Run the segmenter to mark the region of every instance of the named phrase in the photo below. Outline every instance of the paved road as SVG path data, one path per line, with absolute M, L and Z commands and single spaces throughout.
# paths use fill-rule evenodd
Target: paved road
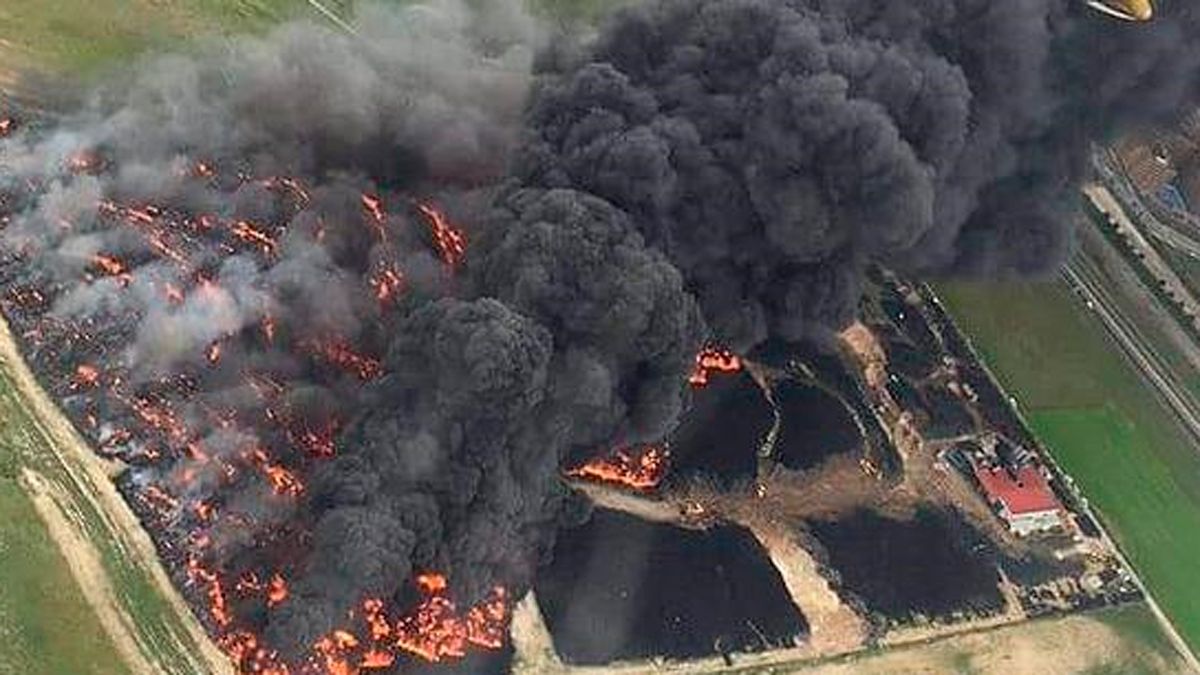
M 1120 306 L 1112 296 L 1112 288 L 1105 275 L 1094 261 L 1079 250 L 1063 269 L 1061 275 L 1098 317 L 1106 330 L 1118 344 L 1122 351 L 1170 408 L 1193 438 L 1200 442 L 1200 403 L 1180 381 L 1178 376 L 1158 352 L 1153 342 L 1147 339 L 1134 322 L 1123 314 Z M 1139 575 L 1112 540 L 1108 532 L 1104 531 L 1104 537 L 1121 560 L 1124 566 L 1132 572 L 1150 607 L 1178 651 L 1183 655 L 1191 670 L 1200 673 L 1200 662 L 1163 611 Z
M 1109 334 L 1117 341 L 1122 350 L 1160 395 L 1196 440 L 1200 442 L 1200 406 L 1155 348 L 1132 321 L 1123 315 L 1101 273 L 1090 260 L 1082 255 L 1077 255 L 1064 267 L 1062 275 L 1084 299 L 1101 320 Z

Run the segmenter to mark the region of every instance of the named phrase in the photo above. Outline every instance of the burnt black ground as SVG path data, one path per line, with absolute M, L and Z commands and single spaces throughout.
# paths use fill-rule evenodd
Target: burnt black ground
M 814 468 L 829 458 L 861 447 L 862 438 L 848 410 L 836 397 L 816 387 L 806 385 L 787 379 L 775 387 L 775 398 L 781 417 L 781 429 L 775 445 L 774 456 L 788 469 L 803 470 Z
M 589 523 L 560 535 L 552 564 L 541 572 L 535 590 L 558 653 L 567 663 L 597 665 L 617 660 L 661 656 L 679 659 L 707 656 L 720 652 L 747 651 L 792 644 L 794 637 L 808 633 L 807 621 L 791 601 L 780 577 L 764 550 L 747 530 L 726 524 L 700 532 L 649 522 L 622 513 L 597 509 Z
M 958 610 L 997 611 L 1004 605 L 999 591 L 995 548 L 955 514 L 923 508 L 911 521 L 892 520 L 869 511 L 862 511 L 836 522 L 814 522 L 810 527 L 827 552 L 830 563 L 841 575 L 843 588 L 859 597 L 870 611 L 891 618 L 904 618 L 916 612 L 929 616 L 946 616 Z
M 705 388 L 695 391 L 692 405 L 672 437 L 671 446 L 672 461 L 671 480 L 687 479 L 699 476 L 726 488 L 754 480 L 757 464 L 757 452 L 774 423 L 774 412 L 763 391 L 746 372 L 735 375 L 715 374 Z

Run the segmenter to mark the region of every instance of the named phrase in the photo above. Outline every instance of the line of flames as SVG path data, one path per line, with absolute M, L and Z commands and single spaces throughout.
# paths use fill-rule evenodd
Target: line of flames
M 659 485 L 669 469 L 669 449 L 655 445 L 647 445 L 635 448 L 618 448 L 563 472 L 567 477 L 610 484 L 640 491 L 653 490 Z M 730 350 L 718 347 L 707 347 L 696 353 L 694 369 L 688 378 L 688 384 L 697 390 L 707 386 L 714 374 L 735 374 L 743 369 L 742 359 Z
M 479 603 L 462 612 L 450 598 L 446 576 L 436 573 L 424 573 L 414 579 L 422 598 L 417 606 L 394 619 L 388 616 L 383 599 L 368 598 L 350 612 L 345 626 L 332 630 L 314 642 L 309 655 L 299 663 L 289 664 L 252 632 L 244 630 L 229 631 L 218 640 L 218 645 L 233 661 L 241 672 L 268 675 L 297 675 L 309 673 L 325 673 L 329 675 L 356 675 L 364 671 L 391 668 L 402 655 L 434 663 L 465 658 L 473 648 L 492 652 L 503 647 L 510 619 L 510 600 L 504 587 L 496 587 Z M 240 581 L 238 587 L 250 592 L 260 592 L 266 587 L 270 604 L 270 585 L 264 586 L 256 577 Z

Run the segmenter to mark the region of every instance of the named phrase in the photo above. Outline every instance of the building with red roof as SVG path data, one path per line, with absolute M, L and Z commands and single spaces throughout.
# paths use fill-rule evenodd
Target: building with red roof
M 987 500 L 1008 525 L 1010 530 L 1019 536 L 1058 528 L 1063 525 L 1061 505 L 1039 467 L 1027 463 L 1014 470 L 1000 466 L 983 466 L 973 461 L 974 474 Z

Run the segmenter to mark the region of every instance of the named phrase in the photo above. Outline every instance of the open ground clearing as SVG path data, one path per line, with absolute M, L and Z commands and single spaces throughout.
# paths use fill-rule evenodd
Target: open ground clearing
M 1153 617 L 1143 605 L 1135 605 L 1091 614 L 1038 620 L 872 653 L 860 654 L 819 664 L 775 667 L 772 672 L 812 675 L 925 675 L 953 673 L 964 675 L 1001 675 L 1011 673 L 1027 675 L 1153 675 L 1179 672 L 1180 665 L 1159 631 Z

